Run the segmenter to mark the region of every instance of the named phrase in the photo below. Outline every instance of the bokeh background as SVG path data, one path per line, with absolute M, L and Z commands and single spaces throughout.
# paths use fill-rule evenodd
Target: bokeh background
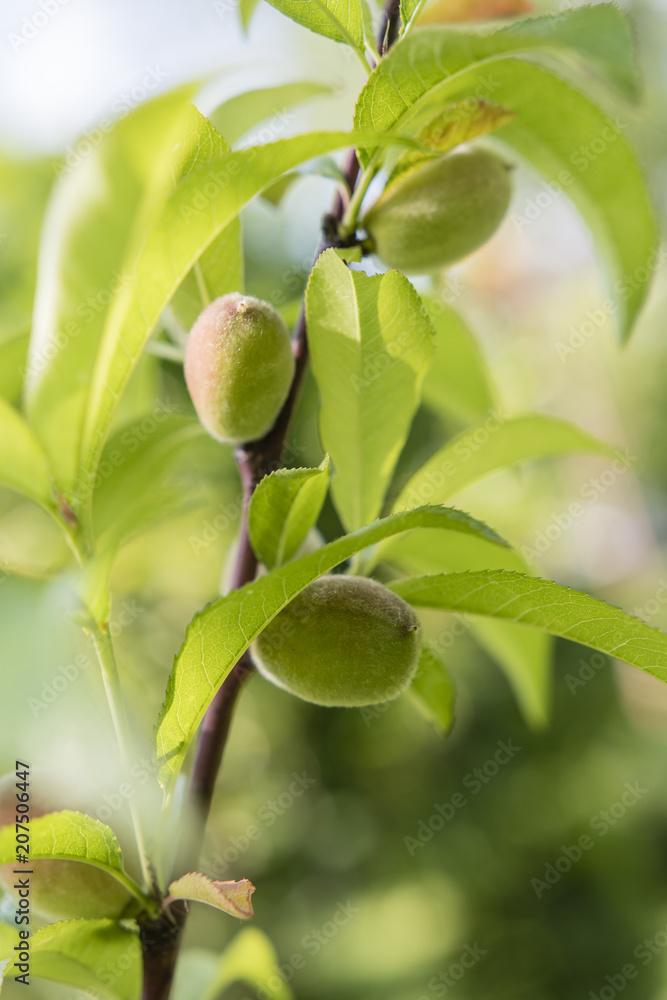
M 404 698 L 381 712 L 331 711 L 303 704 L 255 677 L 245 691 L 221 775 L 202 868 L 217 878 L 249 877 L 256 885 L 256 923 L 272 937 L 298 1000 L 431 1000 L 454 993 L 458 1000 L 541 1000 L 667 998 L 667 689 L 639 672 L 567 643 L 555 645 L 552 718 L 543 731 L 527 729 L 505 677 L 462 628 L 435 613 L 427 623 L 434 633 L 451 632 L 448 661 L 457 688 L 456 727 L 443 740 Z M 585 457 L 538 463 L 495 477 L 455 498 L 459 506 L 488 521 L 515 544 L 531 548 L 572 502 L 586 497 L 583 516 L 553 537 L 533 563 L 546 576 L 593 592 L 667 629 L 667 477 L 665 427 L 667 419 L 667 271 L 659 267 L 651 299 L 629 346 L 621 350 L 609 317 L 599 316 L 605 290 L 588 233 L 564 197 L 547 198 L 539 180 L 521 168 L 511 213 L 491 244 L 451 274 L 444 291 L 473 327 L 489 366 L 500 410 L 512 414 L 532 410 L 566 417 L 629 452 L 628 470 L 610 478 L 607 460 Z M 193 77 L 202 80 L 202 111 L 245 89 L 304 79 L 333 85 L 335 92 L 272 121 L 273 139 L 311 127 L 348 127 L 362 72 L 341 46 L 309 34 L 261 2 L 245 35 L 235 0 L 68 0 L 54 0 L 47 23 L 23 38 L 40 4 L 6 0 L 0 12 L 0 339 L 2 392 L 15 399 L 26 342 L 41 215 L 59 165 L 106 115 Z M 17 497 L 3 491 L 0 500 L 0 714 L 0 755 L 3 773 L 20 757 L 59 774 L 113 825 L 123 825 L 110 724 L 95 669 L 71 622 L 70 581 L 40 579 L 61 554 L 47 524 Z M 149 759 L 149 739 L 174 654 L 193 613 L 217 594 L 238 526 L 238 483 L 230 451 L 204 442 L 189 450 L 177 471 L 192 500 L 187 510 L 124 548 L 114 571 L 114 615 L 123 680 L 129 695 L 139 761 Z M 248 291 L 262 295 L 284 288 L 287 305 L 300 293 L 333 182 L 309 176 L 276 207 L 258 200 L 244 212 Z M 639 149 L 662 221 L 667 213 L 667 5 L 664 0 L 625 0 L 637 32 L 646 87 L 643 114 L 616 109 Z M 122 419 L 139 421 L 156 403 L 187 409 L 179 369 L 148 357 L 131 386 Z M 238 929 L 230 918 L 201 907 L 193 911 L 185 947 L 219 953 Z M 319 461 L 314 390 L 308 385 L 294 431 L 290 462 L 309 466 Z M 424 455 L 460 426 L 425 407 L 409 448 Z M 150 765 L 138 763 L 134 792 L 148 816 L 156 806 Z M 34 982 L 34 999 L 74 997 L 73 991 Z M 467 799 L 450 820 L 439 822 L 456 792 Z M 492 766 L 500 741 L 514 748 L 507 764 Z M 331 537 L 339 530 L 333 511 L 327 509 L 320 528 Z M 586 833 L 594 844 L 577 859 L 572 847 Z M 535 12 L 554 12 L 558 5 L 536 0 Z M 225 996 L 249 997 L 240 985 Z M 10 982 L 7 997 L 23 995 Z

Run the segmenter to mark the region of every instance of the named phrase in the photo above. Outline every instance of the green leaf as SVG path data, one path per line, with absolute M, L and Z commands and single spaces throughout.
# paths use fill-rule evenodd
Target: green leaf
M 308 282 L 306 301 L 309 346 L 313 371 L 320 395 L 320 430 L 323 447 L 331 455 L 336 474 L 332 481 L 332 494 L 342 522 L 348 530 L 354 530 L 377 517 L 420 399 L 421 384 L 434 351 L 433 330 L 417 293 L 408 280 L 396 270 L 371 277 L 348 268 L 331 249 L 320 256 Z
M 252 18 L 258 4 L 259 0 L 240 0 L 239 7 L 239 15 L 243 29 L 247 33 L 249 29 Z
M 302 173 L 295 171 L 285 175 L 278 180 L 263 191 L 261 197 L 275 207 L 279 206 L 287 193 L 295 183 L 303 177 Z
M 447 508 L 426 507 L 385 518 L 325 546 L 314 553 L 302 557 L 215 601 L 194 617 L 173 666 L 156 729 L 156 755 L 160 766 L 159 777 L 162 787 L 171 787 L 182 765 L 189 746 L 206 711 L 220 686 L 239 658 L 271 620 L 310 583 L 359 552 L 395 534 L 420 527 L 430 527 L 479 535 L 499 544 L 505 544 L 492 530 L 462 512 Z
M 183 899 L 205 903 L 241 919 L 249 919 L 255 916 L 250 898 L 256 888 L 246 879 L 235 881 L 213 881 L 198 871 L 181 876 L 169 885 L 169 902 L 173 899 Z
M 38 247 L 43 216 L 50 191 L 60 166 L 55 160 L 43 159 L 22 160 L 0 155 L 0 250 L 2 266 L 0 273 L 0 342 L 3 346 L 29 327 L 31 321 L 36 278 Z M 0 370 L 4 367 L 5 359 L 3 354 Z M 22 364 L 25 359 L 25 354 L 17 363 Z
M 590 100 L 556 76 L 523 59 L 498 59 L 470 68 L 470 53 L 462 42 L 469 36 L 463 32 L 458 39 L 462 46 L 460 60 L 435 28 L 411 35 L 393 49 L 375 72 L 391 74 L 377 81 L 376 93 L 359 102 L 356 123 L 389 129 L 404 128 L 422 101 L 462 99 L 473 93 L 489 93 L 493 100 L 517 115 L 505 125 L 498 139 L 512 147 L 549 181 L 554 198 L 564 191 L 572 200 L 594 235 L 609 275 L 610 295 L 609 313 L 615 314 L 622 337 L 627 337 L 644 302 L 657 261 L 658 232 L 642 170 L 635 153 L 622 132 L 624 124 L 615 122 Z M 575 43 L 571 30 L 583 18 L 622 19 L 620 12 L 603 4 L 590 8 L 577 8 L 554 18 L 553 39 Z M 506 41 L 518 41 L 536 25 L 541 42 L 548 38 L 544 23 L 553 19 L 536 18 L 507 27 L 496 34 Z M 388 63 L 405 44 L 424 43 L 425 61 L 420 58 L 418 79 L 410 61 L 416 53 L 405 49 L 393 74 Z M 521 229 L 521 214 L 514 214 L 515 224 Z M 589 34 L 582 34 L 580 42 L 590 41 Z M 373 114 L 371 105 L 375 100 L 379 109 Z M 444 66 L 452 72 L 443 76 Z
M 145 104 L 119 121 L 97 146 L 61 174 L 47 212 L 42 239 L 32 335 L 26 385 L 27 415 L 49 458 L 59 488 L 76 512 L 74 489 L 78 472 L 82 429 L 93 372 L 104 329 L 131 281 L 131 267 L 148 219 L 171 186 L 170 156 L 189 97 L 182 89 Z M 117 349 L 124 349 L 121 337 Z
M 234 218 L 205 250 L 182 282 L 171 302 L 174 315 L 182 327 L 189 330 L 203 309 L 214 299 L 227 293 L 243 290 L 243 260 L 240 219 Z M 228 143 L 205 116 L 200 113 L 194 106 L 190 106 L 187 112 L 182 141 L 179 145 L 179 154 L 181 161 L 176 172 L 181 181 L 194 169 L 198 168 L 202 155 L 213 161 L 229 151 Z
M 409 693 L 419 709 L 435 726 L 437 730 L 443 734 L 449 731 L 453 723 L 454 692 L 451 680 L 443 663 L 428 647 L 422 647 L 418 669 L 409 689 Z
M 452 105 L 441 111 L 421 128 L 416 137 L 431 152 L 414 150 L 404 151 L 400 156 L 387 182 L 386 189 L 407 172 L 427 160 L 445 153 L 459 145 L 496 131 L 515 117 L 515 113 L 492 102 L 476 98 L 468 98 Z
M 475 339 L 462 318 L 450 307 L 440 300 L 425 298 L 424 303 L 436 333 L 436 346 L 434 359 L 425 377 L 422 394 L 423 402 L 437 413 L 442 413 L 461 424 L 472 423 L 493 410 L 496 404 L 496 394 L 491 375 Z
M 466 622 L 470 634 L 505 673 L 527 722 L 534 727 L 542 727 L 549 718 L 551 694 L 551 637 L 536 630 L 525 629 L 511 622 L 470 615 Z M 443 536 L 440 532 L 427 529 L 389 540 L 383 547 L 382 558 L 399 567 L 404 573 L 419 574 L 490 569 L 504 569 L 527 572 L 524 560 L 513 550 L 488 543 L 485 539 L 460 534 Z M 449 636 L 445 636 L 442 652 L 447 653 Z
M 297 23 L 316 33 L 339 42 L 347 44 L 362 52 L 364 45 L 364 18 L 360 0 L 267 0 L 272 6 Z
M 535 627 L 554 635 L 572 640 L 636 666 L 662 681 L 667 681 L 667 635 L 619 609 L 585 594 L 546 580 L 502 570 L 447 574 L 411 578 L 391 583 L 390 588 L 410 603 L 419 606 L 484 615 Z
M 223 954 L 215 974 L 200 1000 L 216 1000 L 233 982 L 243 982 L 262 996 L 269 997 L 273 1000 L 294 1000 L 293 993 L 284 981 L 276 951 L 267 936 L 257 928 L 249 927 L 243 929 L 232 941 Z
M 140 942 L 137 930 L 108 919 L 96 920 L 77 919 L 51 924 L 38 930 L 30 937 L 31 976 L 63 983 L 105 1000 L 140 1000 L 143 979 Z
M 518 112 L 516 118 L 506 125 L 499 137 L 538 171 L 551 185 L 550 191 L 556 198 L 562 191 L 571 199 L 594 236 L 606 273 L 610 299 L 604 303 L 605 311 L 614 318 L 623 339 L 627 339 L 647 296 L 651 281 L 659 263 L 659 233 L 641 165 L 634 150 L 623 133 L 625 122 L 611 118 L 580 93 L 555 76 L 528 62 L 508 61 L 493 66 L 494 99 Z M 471 74 L 457 83 L 461 97 L 475 84 L 475 75 Z M 523 225 L 521 213 L 510 216 L 518 229 Z
M 13 948 L 20 942 L 20 940 L 17 927 L 0 921 L 0 994 L 2 991 L 2 985 L 4 978 L 10 974 L 14 966 L 14 962 L 20 961 Z M 13 919 L 13 914 L 4 919 Z M 15 904 L 12 900 L 12 908 L 15 909 Z
M 307 81 L 299 81 L 279 86 L 248 91 L 228 99 L 214 110 L 209 116 L 211 122 L 230 145 L 234 145 L 240 138 L 260 123 L 274 116 L 278 116 L 279 126 L 273 131 L 281 131 L 285 126 L 285 120 L 287 109 L 317 97 L 329 96 L 333 92 L 331 87 L 322 83 Z
M 26 362 L 29 343 L 30 332 L 28 327 L 9 332 L 10 333 L 0 335 L 0 396 L 12 402 L 18 401 L 21 396 L 23 385 L 23 371 Z
M 37 439 L 18 411 L 8 402 L 0 396 L 0 482 L 29 497 L 47 509 L 52 511 L 54 507 L 51 487 L 49 466 L 45 455 Z
M 638 91 L 632 34 L 626 17 L 611 3 L 569 9 L 557 15 L 524 19 L 491 31 L 486 27 L 459 29 L 444 27 L 425 28 L 405 35 L 379 63 L 360 93 L 355 111 L 356 128 L 383 131 L 406 127 L 427 104 L 442 106 L 455 88 L 458 76 L 476 63 L 485 63 L 484 71 L 494 84 L 495 67 L 488 64 L 513 54 L 530 55 L 544 54 L 564 58 L 566 67 L 574 57 L 595 67 L 605 80 L 631 100 L 637 99 Z M 494 87 L 493 100 L 504 105 Z M 369 157 L 367 153 L 362 156 L 365 164 Z
M 208 246 L 237 215 L 244 205 L 282 174 L 312 157 L 355 143 L 355 135 L 340 132 L 303 135 L 264 146 L 226 153 L 210 159 L 208 146 L 193 154 L 191 169 L 180 179 L 157 220 L 145 229 L 143 243 L 132 269 L 132 279 L 124 288 L 105 326 L 102 343 L 91 381 L 78 490 L 81 506 L 86 502 L 94 481 L 97 464 L 120 396 L 160 315 L 185 277 Z
M 565 421 L 539 415 L 531 415 L 500 422 L 494 417 L 489 417 L 455 437 L 429 460 L 407 483 L 396 502 L 395 509 L 427 501 L 442 502 L 483 477 L 499 470 L 531 459 L 583 451 L 612 454 L 615 450 Z M 544 637 L 537 635 L 523 635 L 515 627 L 503 621 L 472 622 L 471 630 L 479 642 L 500 665 L 506 674 L 528 721 L 535 726 L 543 725 L 548 717 L 550 694 L 550 645 Z M 525 569 L 521 559 L 513 552 L 503 552 L 501 560 L 487 545 L 481 561 L 471 562 L 474 555 L 468 546 L 457 566 L 453 550 L 444 551 L 435 537 L 429 550 L 432 560 L 428 571 L 471 569 L 489 565 L 488 558 L 508 569 Z M 383 558 L 400 558 L 401 543 L 398 539 L 391 554 L 389 544 L 382 553 Z M 415 550 L 422 545 L 422 539 L 414 539 Z
M 364 30 L 367 48 L 372 58 L 374 63 L 378 61 L 379 57 L 375 32 L 375 27 L 371 7 L 370 0 L 360 0 L 364 25 Z M 370 72 L 371 63 L 367 71 Z
M 45 859 L 75 861 L 89 864 L 111 875 L 142 902 L 146 900 L 140 889 L 124 870 L 121 848 L 112 830 L 103 823 L 84 814 L 68 810 L 63 810 L 32 819 L 30 825 L 30 859 L 35 860 Z M 16 858 L 16 842 L 14 825 L 0 828 L 0 865 L 14 862 Z
M 248 516 L 249 537 L 253 548 L 259 559 L 270 569 L 283 564 L 292 558 L 316 523 L 327 493 L 329 478 L 329 460 L 327 456 L 318 469 L 279 469 L 262 479 L 253 493 Z
M 96 555 L 86 562 L 77 582 L 77 592 L 95 620 L 101 624 L 108 620 L 110 600 L 109 578 L 118 549 L 131 537 L 165 519 L 205 501 L 205 490 L 184 489 L 179 473 L 197 441 L 210 442 L 212 456 L 219 449 L 206 435 L 199 421 L 185 415 L 174 413 L 158 402 L 150 412 L 122 427 L 107 442 L 96 475 L 92 517 L 96 540 Z
M 400 12 L 403 29 L 408 25 L 420 4 L 421 0 L 400 0 Z
M 112 535 L 115 543 L 120 543 L 134 531 L 138 522 L 144 528 L 150 509 L 178 458 L 191 448 L 194 441 L 204 438 L 205 433 L 199 421 L 188 416 L 172 412 L 159 403 L 145 416 L 120 428 L 107 442 L 97 472 L 93 506 L 93 521 L 96 535 L 102 542 L 106 534 Z M 185 491 L 181 490 L 185 502 Z
M 489 657 L 499 665 L 506 677 L 527 723 L 535 729 L 543 728 L 547 723 L 551 714 L 553 642 L 550 636 L 535 630 L 527 629 L 508 621 L 472 616 L 468 624 L 471 634 L 480 647 L 484 649 Z
M 188 948 L 181 951 L 175 973 L 173 989 L 173 995 L 181 1000 L 205 1000 L 206 992 L 214 977 L 221 960 L 218 954 L 201 948 Z M 220 993 L 212 994 L 212 1000 L 219 1000 Z
M 339 258 L 347 264 L 352 263 L 361 263 L 363 255 L 361 246 L 357 245 L 358 246 L 346 247 L 340 247 L 333 248 L 334 251 Z
M 493 413 L 476 425 L 463 431 L 432 456 L 405 485 L 393 508 L 399 510 L 429 502 L 442 503 L 473 483 L 499 470 L 533 459 L 579 452 L 592 452 L 602 454 L 614 454 L 616 450 L 564 420 L 540 415 L 531 415 L 506 419 Z

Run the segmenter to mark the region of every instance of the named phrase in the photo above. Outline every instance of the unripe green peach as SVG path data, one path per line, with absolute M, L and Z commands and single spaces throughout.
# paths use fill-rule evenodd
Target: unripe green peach
M 36 860 L 30 862 L 30 909 L 37 915 L 49 920 L 115 918 L 121 915 L 132 898 L 126 889 L 115 879 L 103 871 L 85 863 L 60 860 Z M 32 769 L 30 783 L 30 818 L 34 819 L 63 808 L 77 808 L 76 804 L 55 801 L 59 796 L 50 797 L 38 773 Z M 0 827 L 15 824 L 16 810 L 16 777 L 13 773 L 0 778 Z M 15 864 L 0 866 L 0 887 L 17 899 Z
M 334 575 L 323 577 L 312 583 L 270 622 L 254 643 L 253 658 L 261 673 L 279 686 L 307 701 L 326 706 L 362 706 L 388 701 L 398 696 L 409 684 L 417 668 L 420 651 L 420 626 L 413 608 L 402 599 L 374 580 L 353 576 Z
M 427 161 L 409 171 L 388 188 L 361 223 L 368 232 L 374 250 L 387 265 L 409 274 L 427 273 L 461 260 L 484 244 L 493 234 L 502 220 L 508 207 L 512 192 L 510 164 L 484 148 L 472 148 Z
M 273 306 L 254 297 L 231 293 L 215 300 L 198 317 L 189 336 L 185 354 L 185 376 L 189 392 L 200 420 L 209 433 L 220 441 L 235 443 L 254 440 L 261 437 L 271 429 L 287 397 L 293 378 L 295 365 L 288 328 Z

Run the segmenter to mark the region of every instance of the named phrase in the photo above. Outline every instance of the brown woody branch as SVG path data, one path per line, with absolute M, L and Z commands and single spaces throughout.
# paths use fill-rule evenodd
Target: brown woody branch
M 196 833 L 183 844 L 179 852 L 179 865 L 185 872 L 196 867 L 206 824 L 209 815 L 217 778 L 238 697 L 245 681 L 255 668 L 247 651 L 236 664 L 213 699 L 200 728 L 187 807 L 196 819 Z M 235 456 L 243 488 L 244 506 L 238 549 L 230 589 L 237 589 L 255 579 L 258 562 L 250 544 L 248 533 L 248 510 L 252 494 L 261 479 L 280 466 L 290 426 L 299 398 L 307 366 L 308 352 L 305 307 L 304 303 L 294 332 L 293 351 L 296 363 L 294 379 L 287 399 L 273 427 L 264 438 L 238 446 Z M 160 917 L 139 921 L 144 969 L 142 1000 L 169 1000 L 187 913 L 182 901 L 168 907 Z M 359 176 L 359 164 L 354 149 L 349 153 L 344 170 L 345 194 L 338 190 L 330 213 L 323 218 L 322 238 L 314 259 L 328 248 L 338 245 L 337 230 L 345 212 L 347 198 L 353 192 Z M 388 0 L 378 35 L 378 50 L 382 56 L 397 38 L 400 23 L 400 0 Z

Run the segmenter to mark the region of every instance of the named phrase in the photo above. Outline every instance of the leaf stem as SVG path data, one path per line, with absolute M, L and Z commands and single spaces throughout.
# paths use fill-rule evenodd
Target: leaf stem
M 156 340 L 149 340 L 146 346 L 146 351 L 154 355 L 173 362 L 183 364 L 185 355 L 185 351 L 182 347 L 162 341 Z
M 185 864 L 182 870 L 189 870 L 196 865 L 211 805 L 217 777 L 238 697 L 245 681 L 255 668 L 247 651 L 227 677 L 208 709 L 200 731 L 189 794 L 190 803 L 194 810 L 196 833 L 185 841 L 179 851 L 179 863 L 194 859 L 194 865 Z M 296 363 L 294 379 L 287 399 L 272 429 L 261 440 L 247 443 L 237 449 L 236 459 L 244 491 L 244 514 L 232 585 L 232 589 L 251 581 L 257 572 L 257 560 L 248 539 L 247 512 L 252 492 L 263 475 L 279 467 L 307 368 L 308 350 L 305 306 L 304 302 L 293 334 L 293 351 Z M 187 914 L 183 906 L 177 902 L 164 911 L 172 920 L 171 934 L 164 936 L 164 922 L 147 921 L 141 929 L 144 975 L 142 1000 L 168 1000 Z M 399 0 L 388 0 L 378 39 L 378 50 L 382 55 L 397 37 L 400 20 Z M 326 249 L 334 244 L 331 233 L 339 227 L 345 212 L 345 200 L 338 190 L 330 213 L 323 221 L 323 236 L 314 260 Z M 346 186 L 353 198 L 360 172 L 356 151 L 350 150 L 344 172 Z M 363 57 L 369 72 L 371 68 Z
M 205 281 L 199 260 L 197 260 L 193 266 L 193 270 L 197 284 L 198 289 L 204 308 L 205 308 L 210 304 L 211 300 Z
M 314 0 L 315 4 L 320 10 L 330 21 L 358 57 L 367 75 L 370 75 L 372 68 L 363 51 L 356 44 L 354 40 L 346 28 L 330 9 L 326 3 L 321 2 L 321 0 Z
M 97 622 L 91 621 L 88 629 L 100 666 L 107 699 L 121 758 L 121 764 L 125 767 L 129 766 L 128 744 L 128 725 L 111 636 L 100 627 Z M 152 882 L 145 842 L 139 818 L 134 801 L 130 798 L 129 806 L 139 854 L 143 878 L 146 886 L 150 886 Z
M 162 314 L 162 324 L 168 336 L 173 343 L 184 348 L 187 344 L 188 338 L 188 332 L 182 327 L 175 314 L 172 305 L 168 305 L 164 310 Z
M 419 0 L 408 23 L 404 27 L 402 34 L 403 35 L 414 26 L 415 26 L 426 4 L 427 0 Z
M 358 215 L 364 198 L 371 183 L 378 171 L 378 156 L 377 151 L 373 155 L 368 165 L 361 174 L 353 192 L 339 228 L 341 236 L 345 237 L 353 234 L 356 228 Z

